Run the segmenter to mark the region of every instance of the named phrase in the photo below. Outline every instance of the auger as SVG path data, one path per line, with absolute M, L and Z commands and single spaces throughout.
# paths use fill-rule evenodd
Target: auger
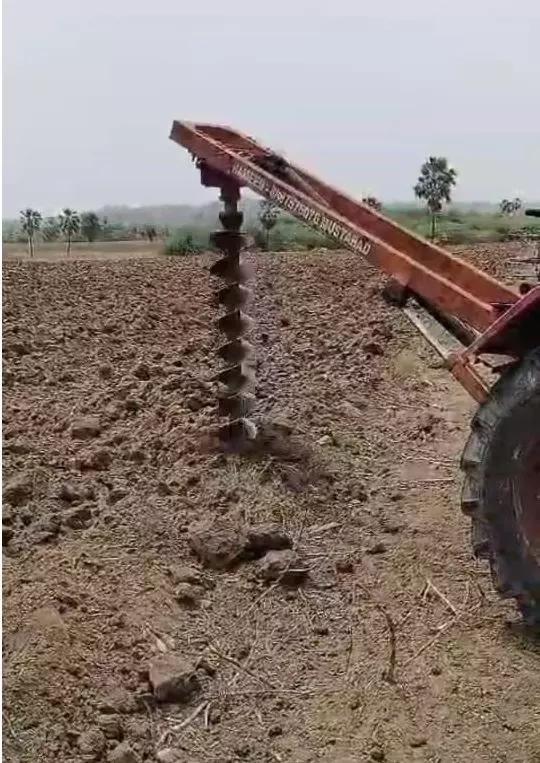
M 225 285 L 219 288 L 216 295 L 216 303 L 227 311 L 217 320 L 217 328 L 228 340 L 218 348 L 218 355 L 225 363 L 225 368 L 219 372 L 216 378 L 220 386 L 218 397 L 218 409 L 220 416 L 228 417 L 228 421 L 219 426 L 218 433 L 221 441 L 232 449 L 241 449 L 256 437 L 257 431 L 255 424 L 249 417 L 253 412 L 255 404 L 254 390 L 255 386 L 255 376 L 253 366 L 254 354 L 252 345 L 243 338 L 251 330 L 252 322 L 246 312 L 252 297 L 251 292 L 245 285 L 250 273 L 242 261 L 242 250 L 244 246 L 244 237 L 241 232 L 243 213 L 237 208 L 241 190 L 236 183 L 222 178 L 221 197 L 224 207 L 219 216 L 223 229 L 211 234 L 211 243 L 224 255 L 209 269 L 212 275 L 224 281 Z
M 219 402 L 220 411 L 230 417 L 229 424 L 221 430 L 225 437 L 251 438 L 256 432 L 249 418 L 253 401 L 247 389 L 254 387 L 248 359 L 251 349 L 242 337 L 250 327 L 244 310 L 249 297 L 240 260 L 242 219 L 237 207 L 241 186 L 246 186 L 297 218 L 380 268 L 390 279 L 389 290 L 395 302 L 443 359 L 446 367 L 479 404 L 460 463 L 464 476 L 461 503 L 463 512 L 471 519 L 473 553 L 489 560 L 495 586 L 502 596 L 514 598 L 527 623 L 540 624 L 540 286 L 525 282 L 517 290 L 498 281 L 461 258 L 403 228 L 382 213 L 354 199 L 238 131 L 218 125 L 174 121 L 170 137 L 198 158 L 203 184 L 221 187 L 225 208 L 220 217 L 224 228 L 213 240 L 225 256 L 211 269 L 229 284 L 218 292 L 218 301 L 228 310 L 218 324 L 229 340 L 218 352 L 228 365 L 218 378 L 224 389 Z M 493 384 L 478 369 L 482 366 L 499 376 Z M 539 215 L 539 210 L 530 210 L 529 215 Z

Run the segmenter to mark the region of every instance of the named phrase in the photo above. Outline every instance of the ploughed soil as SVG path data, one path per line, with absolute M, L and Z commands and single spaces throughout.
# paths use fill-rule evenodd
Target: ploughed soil
M 254 256 L 256 302 L 254 308 L 261 444 L 246 456 L 220 454 L 207 431 L 216 421 L 213 375 L 218 369 L 209 258 L 4 262 L 3 369 L 3 574 L 4 760 L 23 763 L 276 761 L 286 763 L 376 761 L 527 763 L 540 760 L 540 679 L 537 644 L 523 632 L 511 606 L 494 595 L 487 569 L 470 555 L 468 520 L 460 514 L 458 460 L 474 405 L 405 318 L 382 300 L 380 276 L 351 253 L 325 252 Z M 501 274 L 514 246 L 491 246 L 472 251 L 475 261 Z

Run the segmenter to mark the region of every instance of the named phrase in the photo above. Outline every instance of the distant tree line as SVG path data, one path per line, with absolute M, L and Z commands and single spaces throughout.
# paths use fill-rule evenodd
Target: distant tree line
M 165 251 L 172 254 L 194 253 L 208 247 L 207 231 L 187 226 L 170 233 L 169 228 L 160 228 L 152 224 L 132 225 L 113 223 L 91 211 L 80 213 L 70 208 L 64 208 L 58 216 L 42 218 L 40 211 L 29 208 L 21 211 L 19 224 L 15 226 L 3 225 L 3 242 L 27 242 L 30 256 L 34 254 L 36 239 L 48 243 L 64 240 L 68 256 L 74 241 L 85 241 L 91 243 L 99 241 L 166 240 Z M 513 234 L 515 225 L 511 229 L 501 221 L 485 228 L 485 223 L 471 223 L 472 230 L 479 232 L 473 236 L 463 228 L 466 215 L 457 213 L 446 214 L 446 231 L 439 230 L 445 209 L 452 201 L 452 193 L 457 183 L 458 171 L 450 165 L 446 157 L 431 155 L 421 165 L 419 177 L 413 188 L 415 197 L 424 204 L 427 215 L 425 230 L 418 223 L 414 209 L 400 215 L 391 209 L 387 213 L 405 225 L 431 238 L 456 243 L 468 236 L 473 240 L 478 239 L 484 229 L 490 237 L 497 235 L 501 241 Z M 255 247 L 264 250 L 274 250 L 293 245 L 306 248 L 325 247 L 332 248 L 340 245 L 317 233 L 308 233 L 306 227 L 282 212 L 274 202 L 264 199 L 258 205 L 257 224 L 247 231 Z M 499 216 L 513 218 L 523 211 L 523 202 L 518 197 L 502 200 L 499 205 Z M 374 196 L 363 196 L 362 203 L 379 213 L 383 213 L 383 204 Z M 524 233 L 537 235 L 537 225 L 523 226 Z M 449 231 L 448 224 L 455 226 Z
M 126 226 L 120 223 L 110 223 L 106 217 L 101 218 L 94 212 L 90 211 L 81 213 L 71 208 L 64 208 L 58 215 L 43 217 L 39 211 L 31 208 L 26 208 L 20 212 L 18 224 L 3 224 L 2 238 L 4 243 L 27 243 L 30 256 L 34 255 L 37 240 L 47 243 L 64 241 L 66 245 L 66 254 L 70 255 L 72 243 L 83 241 L 90 243 L 101 241 L 114 241 L 145 240 L 152 242 L 160 238 L 165 239 L 169 234 L 169 230 L 150 224 Z

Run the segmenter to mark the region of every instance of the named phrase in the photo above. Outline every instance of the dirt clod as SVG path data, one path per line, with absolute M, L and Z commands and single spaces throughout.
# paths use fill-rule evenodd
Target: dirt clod
M 123 742 L 118 745 L 107 755 L 107 763 L 140 763 L 141 759 L 140 757 L 127 742 Z
M 122 724 L 120 719 L 117 715 L 111 714 L 101 714 L 97 720 L 97 724 L 100 729 L 108 739 L 121 739 L 123 732 Z
M 355 568 L 353 560 L 349 558 L 346 557 L 336 560 L 335 565 L 337 573 L 348 574 L 353 573 Z
M 298 554 L 291 550 L 269 551 L 258 563 L 257 574 L 260 579 L 266 582 L 270 582 L 279 581 L 282 585 L 293 586 L 299 585 L 304 582 L 309 573 L 309 569 L 306 564 Z
M 98 436 L 101 432 L 101 424 L 99 418 L 94 416 L 88 416 L 76 420 L 72 424 L 70 428 L 71 437 L 77 440 L 87 440 Z
M 82 733 L 78 739 L 78 746 L 80 751 L 85 755 L 91 756 L 91 759 L 97 760 L 99 758 L 106 747 L 106 738 L 104 733 L 100 729 L 92 728 Z
M 380 555 L 386 553 L 388 549 L 385 543 L 381 541 L 376 541 L 366 548 L 366 553 L 372 555 Z
M 202 409 L 206 404 L 204 400 L 197 396 L 191 396 L 186 399 L 186 405 L 191 412 L 196 412 Z
M 63 521 L 65 525 L 73 529 L 81 529 L 87 527 L 92 520 L 92 506 L 84 503 L 83 505 L 77 506 L 71 509 L 63 514 Z
M 98 471 L 102 471 L 108 469 L 109 465 L 111 464 L 112 458 L 111 452 L 106 448 L 98 448 L 81 456 L 77 461 L 77 465 L 81 471 L 93 470 Z
M 257 558 L 272 550 L 280 550 L 292 548 L 293 543 L 290 535 L 280 525 L 256 525 L 248 528 L 246 534 L 245 550 L 247 554 L 252 555 Z
M 129 714 L 137 711 L 137 704 L 133 695 L 128 690 L 118 686 L 109 689 L 98 703 L 98 710 L 103 714 Z
M 174 595 L 175 599 L 181 606 L 190 607 L 194 607 L 198 605 L 200 597 L 200 589 L 190 583 L 182 582 L 176 586 Z
M 101 364 L 98 369 L 98 374 L 102 379 L 107 380 L 111 378 L 113 374 L 113 367 L 109 364 Z
M 171 748 L 165 748 L 158 751 L 156 755 L 157 761 L 160 763 L 181 763 L 182 759 L 182 754 L 179 749 Z
M 321 624 L 319 625 L 314 626 L 313 630 L 314 634 L 322 636 L 325 636 L 329 634 L 329 627 L 326 625 Z
M 32 497 L 33 491 L 33 484 L 31 475 L 23 473 L 13 477 L 5 483 L 2 491 L 3 501 L 14 506 L 19 506 Z
M 128 488 L 121 485 L 115 485 L 110 488 L 108 496 L 108 499 L 111 504 L 114 504 L 126 497 L 128 494 Z
M 245 535 L 230 523 L 217 521 L 213 522 L 206 521 L 191 526 L 189 530 L 189 541 L 191 549 L 205 566 L 217 570 L 226 569 L 232 567 L 241 559 L 245 546 Z
M 133 370 L 133 374 L 137 379 L 142 380 L 149 380 L 151 375 L 150 371 L 150 367 L 145 362 L 139 362 Z
M 168 653 L 155 657 L 151 662 L 149 668 L 149 680 L 155 697 L 158 702 L 171 703 L 182 703 L 187 701 L 200 689 L 194 666 L 179 654 L 173 653 Z
M 333 445 L 334 444 L 334 440 L 331 435 L 327 434 L 325 434 L 318 439 L 317 442 L 318 445 L 323 446 Z
M 201 572 L 193 567 L 186 565 L 170 565 L 168 569 L 168 573 L 171 579 L 172 583 L 176 585 L 186 583 L 194 585 L 202 585 L 204 581 Z
M 7 546 L 13 537 L 15 531 L 10 527 L 2 524 L 2 546 Z
M 32 451 L 32 447 L 30 443 L 26 440 L 22 438 L 17 438 L 14 440 L 8 440 L 3 444 L 3 448 L 4 452 L 5 452 L 17 455 L 24 455 Z
M 62 483 L 58 488 L 56 492 L 56 496 L 59 500 L 64 501 L 68 503 L 74 503 L 81 500 L 82 496 L 80 491 L 73 485 L 68 483 Z
M 363 346 L 364 351 L 369 355 L 375 355 L 379 356 L 384 354 L 384 349 L 380 343 L 373 341 L 367 341 Z

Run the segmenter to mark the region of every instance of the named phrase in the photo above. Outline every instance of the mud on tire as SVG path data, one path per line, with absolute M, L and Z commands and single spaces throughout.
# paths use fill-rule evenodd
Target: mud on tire
M 472 420 L 472 429 L 461 459 L 464 481 L 462 493 L 462 509 L 472 520 L 472 542 L 475 555 L 489 560 L 494 587 L 505 598 L 514 598 L 527 624 L 540 626 L 540 348 L 537 348 L 496 382 L 486 402 L 481 405 Z

